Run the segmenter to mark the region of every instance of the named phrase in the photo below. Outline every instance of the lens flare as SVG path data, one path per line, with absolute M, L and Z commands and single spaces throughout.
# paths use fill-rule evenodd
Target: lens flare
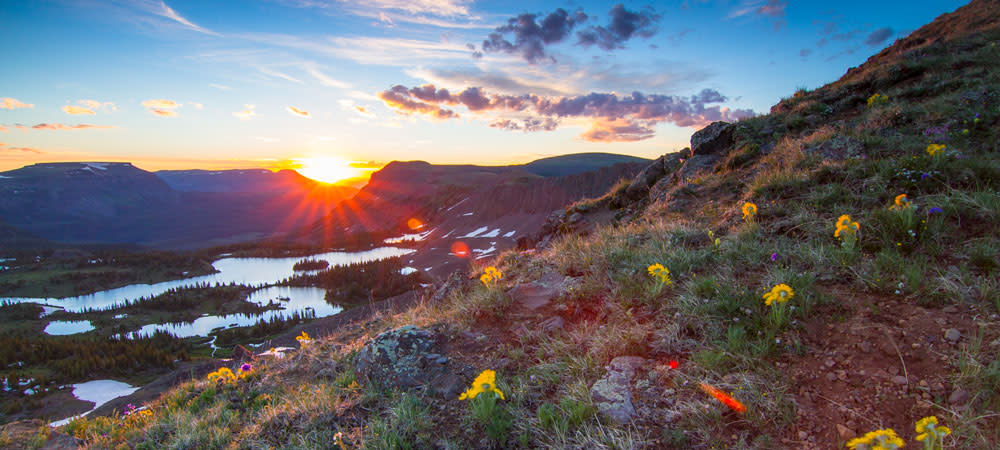
M 465 258 L 469 256 L 470 252 L 468 245 L 461 241 L 455 241 L 451 246 L 451 255 L 461 258 Z

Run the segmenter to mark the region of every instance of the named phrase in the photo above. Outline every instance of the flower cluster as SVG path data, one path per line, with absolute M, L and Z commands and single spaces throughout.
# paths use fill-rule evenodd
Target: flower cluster
M 925 450 L 929 450 L 943 448 L 943 438 L 952 432 L 947 426 L 938 426 L 938 419 L 934 416 L 929 416 L 921 419 L 915 424 L 915 429 L 918 434 L 915 439 L 924 443 Z
M 840 216 L 836 222 L 836 228 L 834 237 L 843 239 L 845 233 L 850 236 L 854 236 L 860 231 L 860 224 L 856 221 L 852 221 L 851 217 L 845 214 Z
M 780 304 L 784 303 L 794 297 L 794 292 L 792 288 L 786 284 L 782 283 L 774 286 L 769 292 L 764 294 L 763 298 L 765 301 L 765 305 L 770 306 L 774 305 L 775 303 Z
M 222 367 L 215 371 L 208 374 L 206 379 L 210 382 L 235 383 L 237 379 L 236 375 L 232 371 L 232 370 L 226 367 Z
M 932 157 L 936 156 L 942 152 L 947 146 L 943 144 L 936 144 L 932 143 L 927 146 L 926 151 Z
M 493 266 L 490 266 L 485 269 L 484 274 L 480 278 L 481 282 L 488 288 L 495 287 L 500 279 L 502 279 L 502 271 Z
M 659 263 L 652 264 L 648 268 L 648 272 L 650 276 L 658 280 L 661 285 L 661 287 L 670 285 L 672 282 L 669 271 L 666 267 Z
M 908 199 L 907 194 L 899 194 L 894 199 L 894 204 L 889 208 L 895 210 L 905 210 L 914 207 L 913 203 Z
M 863 436 L 853 439 L 847 442 L 846 447 L 856 450 L 893 450 L 901 448 L 905 446 L 904 442 L 896 433 L 893 429 L 883 429 L 869 432 Z
M 709 230 L 707 233 L 709 237 L 712 241 L 714 246 L 715 246 L 716 250 L 719 250 L 721 245 L 721 239 L 715 236 L 713 231 Z
M 300 343 L 303 346 L 308 344 L 312 341 L 311 340 L 310 336 L 304 331 L 302 331 L 300 335 L 296 337 L 296 341 Z
M 742 211 L 744 220 L 748 223 L 752 223 L 758 211 L 757 205 L 750 202 L 746 202 L 742 207 Z
M 485 392 L 490 392 L 494 393 L 496 397 L 502 400 L 505 400 L 504 393 L 497 388 L 495 380 L 496 376 L 496 371 L 487 369 L 477 376 L 473 382 L 471 387 L 460 395 L 459 399 L 461 400 L 472 399 Z
M 867 99 L 867 103 L 869 107 L 878 104 L 885 103 L 889 100 L 887 96 L 879 93 L 876 93 Z
M 127 404 L 123 413 L 123 419 L 129 422 L 134 422 L 141 421 L 148 418 L 152 416 L 152 411 L 146 407 L 142 407 L 138 408 L 132 403 Z

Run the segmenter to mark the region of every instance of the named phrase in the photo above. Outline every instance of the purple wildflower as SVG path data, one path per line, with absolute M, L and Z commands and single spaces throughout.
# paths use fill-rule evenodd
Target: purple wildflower
M 928 210 L 928 214 L 932 214 L 941 213 L 944 211 L 939 207 L 933 207 Z
M 778 254 L 776 253 L 772 253 L 770 257 L 771 261 L 777 261 L 778 257 Z
M 925 172 L 924 171 L 921 175 L 921 180 L 924 180 L 930 177 L 931 176 L 929 173 Z
M 252 369 L 252 365 L 249 363 L 243 363 L 240 367 L 240 371 L 243 372 L 248 372 Z

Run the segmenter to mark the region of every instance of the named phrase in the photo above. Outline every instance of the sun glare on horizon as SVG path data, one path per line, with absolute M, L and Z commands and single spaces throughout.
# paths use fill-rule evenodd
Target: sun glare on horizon
M 374 170 L 363 167 L 359 167 L 346 160 L 334 157 L 308 157 L 295 160 L 297 166 L 294 170 L 304 176 L 317 181 L 330 184 L 334 184 L 357 178 L 366 178 Z

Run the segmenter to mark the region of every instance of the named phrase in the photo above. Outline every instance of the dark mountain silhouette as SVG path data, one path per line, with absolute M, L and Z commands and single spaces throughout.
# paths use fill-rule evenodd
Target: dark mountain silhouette
M 132 243 L 159 247 L 186 248 L 263 238 L 314 222 L 338 203 L 353 193 L 353 189 L 330 186 L 310 180 L 295 173 L 256 171 L 221 171 L 218 179 L 204 171 L 171 171 L 159 176 L 126 163 L 45 163 L 0 173 L 0 218 L 7 222 L 12 230 L 63 243 Z

